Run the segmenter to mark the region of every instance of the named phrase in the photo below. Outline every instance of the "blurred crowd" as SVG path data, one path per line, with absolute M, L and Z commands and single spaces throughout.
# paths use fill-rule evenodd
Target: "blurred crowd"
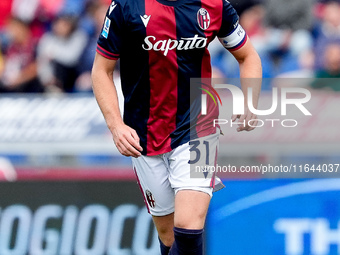
M 111 1 L 109 0 L 0 0 L 0 92 L 22 92 L 26 93 L 45 92 L 65 92 L 69 93 L 81 91 L 91 91 L 91 80 L 90 73 L 95 53 L 96 43 L 106 11 Z
M 0 0 L 0 93 L 11 92 L 68 92 L 91 92 L 91 80 L 90 73 L 95 53 L 96 43 L 110 0 Z M 230 0 L 240 16 L 240 23 L 244 27 L 261 57 L 263 65 L 264 78 L 286 77 L 295 78 L 340 78 L 340 0 Z M 234 58 L 215 41 L 210 46 L 215 77 L 236 78 L 239 74 L 238 66 Z M 308 86 L 340 91 L 340 84 L 331 79 L 328 83 L 317 79 Z M 271 83 L 264 82 L 263 89 L 270 89 Z
M 262 60 L 264 78 L 304 78 L 307 81 L 315 81 L 304 84 L 303 80 L 293 84 L 301 86 L 310 86 L 316 89 L 322 88 L 340 91 L 340 83 L 335 79 L 322 79 L 325 78 L 340 78 L 340 0 L 229 0 L 240 14 L 240 23 L 247 32 Z M 239 73 L 238 65 L 231 55 L 226 53 L 215 43 L 211 48 L 213 65 L 215 69 L 214 73 L 215 77 L 238 77 Z M 263 83 L 263 90 L 270 89 L 272 85 L 269 79 L 265 79 Z

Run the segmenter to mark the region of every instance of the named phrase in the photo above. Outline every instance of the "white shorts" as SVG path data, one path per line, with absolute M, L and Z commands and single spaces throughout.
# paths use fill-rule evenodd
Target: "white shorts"
M 146 206 L 150 214 L 156 216 L 163 216 L 174 212 L 174 204 L 175 194 L 180 190 L 197 190 L 208 194 L 212 197 L 212 192 L 220 189 L 224 187 L 219 178 L 215 176 L 215 173 L 205 173 L 196 170 L 207 163 L 214 166 L 216 163 L 218 148 L 218 144 L 220 131 L 217 128 L 217 133 L 191 141 L 176 148 L 170 152 L 154 156 L 141 156 L 138 158 L 132 158 L 133 167 L 136 174 L 138 183 L 143 194 Z

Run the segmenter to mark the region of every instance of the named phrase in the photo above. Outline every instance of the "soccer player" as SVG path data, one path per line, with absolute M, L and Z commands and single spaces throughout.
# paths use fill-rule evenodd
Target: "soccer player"
M 190 178 L 190 164 L 197 160 L 189 155 L 202 156 L 205 148 L 208 162 L 216 158 L 219 130 L 205 119 L 218 118 L 218 109 L 208 106 L 207 115 L 203 115 L 190 104 L 200 102 L 190 100 L 190 78 L 211 78 L 210 56 L 206 46 L 217 36 L 224 47 L 230 51 L 239 63 L 241 80 L 248 78 L 260 78 L 262 74 L 261 62 L 246 34 L 238 22 L 238 15 L 228 1 L 224 0 L 114 0 L 108 10 L 98 43 L 97 52 L 92 72 L 93 86 L 94 93 L 118 149 L 122 155 L 131 156 L 134 169 L 147 207 L 153 218 L 159 237 L 162 255 L 169 254 L 203 255 L 203 241 L 202 237 L 205 220 L 213 189 L 217 189 L 219 184 L 214 175 L 210 178 Z M 116 62 L 120 58 L 122 87 L 124 98 L 124 116 L 122 120 L 119 110 L 117 94 L 113 80 L 113 74 Z M 243 82 L 241 87 L 246 95 L 248 86 L 253 87 L 253 101 L 256 108 L 261 85 L 257 83 Z M 242 122 L 257 118 L 245 106 L 245 114 L 232 117 Z M 238 131 L 249 131 L 254 128 L 247 124 L 238 126 Z

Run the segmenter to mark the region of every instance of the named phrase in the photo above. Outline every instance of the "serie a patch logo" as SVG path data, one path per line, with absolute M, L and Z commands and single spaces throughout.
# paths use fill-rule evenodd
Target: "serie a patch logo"
M 210 16 L 208 12 L 205 8 L 200 8 L 198 12 L 197 13 L 197 20 L 199 25 L 202 30 L 206 30 L 209 27 L 210 23 Z
M 107 17 L 106 17 L 103 29 L 101 34 L 104 38 L 108 38 L 109 31 L 111 23 L 111 20 Z

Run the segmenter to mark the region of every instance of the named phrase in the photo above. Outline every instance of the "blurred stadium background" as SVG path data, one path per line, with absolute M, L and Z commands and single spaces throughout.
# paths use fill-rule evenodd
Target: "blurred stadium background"
M 110 0 L 0 0 L 0 179 L 0 255 L 98 255 L 159 255 L 157 236 L 146 211 L 128 158 L 119 156 L 92 94 L 90 73 L 98 36 Z M 290 110 L 289 118 L 298 119 L 299 127 L 292 129 L 263 127 L 246 134 L 236 134 L 235 127 L 221 126 L 225 135 L 221 139 L 218 165 L 247 166 L 272 165 L 302 165 L 304 170 L 288 173 L 249 173 L 241 175 L 230 173 L 222 174 L 227 188 L 215 195 L 208 215 L 206 235 L 206 254 L 269 255 L 277 254 L 297 255 L 310 254 L 315 255 L 340 254 L 340 181 L 338 172 L 309 170 L 311 166 L 340 164 L 340 79 L 340 0 L 232 0 L 240 16 L 240 22 L 247 31 L 263 62 L 264 76 L 261 106 L 267 109 L 271 101 L 271 87 L 300 87 L 312 90 L 312 99 L 307 105 L 313 117 L 300 116 L 296 108 Z M 210 47 L 215 78 L 228 79 L 238 77 L 237 63 L 216 41 Z M 223 118 L 230 116 L 229 107 L 224 104 L 221 113 Z M 231 96 L 222 93 L 226 103 Z M 119 72 L 114 77 L 119 86 Z M 277 112 L 271 118 L 281 118 Z M 308 172 L 304 167 L 309 164 Z

